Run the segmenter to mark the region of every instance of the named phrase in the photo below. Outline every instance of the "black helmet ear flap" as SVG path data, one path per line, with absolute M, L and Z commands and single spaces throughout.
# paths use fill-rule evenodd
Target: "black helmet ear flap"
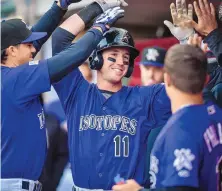
M 103 62 L 103 58 L 101 52 L 94 51 L 90 57 L 89 56 L 90 69 L 95 70 L 100 70 L 102 68 Z
M 134 68 L 134 59 L 130 59 L 130 62 L 129 67 L 125 76 L 127 78 L 128 78 L 132 75 Z

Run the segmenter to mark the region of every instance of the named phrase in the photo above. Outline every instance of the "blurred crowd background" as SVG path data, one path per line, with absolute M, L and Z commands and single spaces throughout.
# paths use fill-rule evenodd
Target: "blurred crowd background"
M 135 63 L 135 68 L 132 77 L 129 79 L 124 79 L 123 83 L 126 85 L 141 85 L 141 79 L 140 60 L 144 57 L 143 50 L 150 47 L 156 46 L 167 49 L 178 42 L 178 40 L 172 36 L 168 28 L 163 23 L 164 20 L 171 20 L 171 16 L 169 7 L 172 0 L 127 0 L 129 6 L 125 8 L 125 17 L 119 20 L 116 26 L 122 28 L 127 29 L 133 36 L 135 40 L 136 46 L 141 52 Z M 68 160 L 67 135 L 67 128 L 65 116 L 55 91 L 52 88 L 51 92 L 45 93 L 42 97 L 45 108 L 46 125 L 48 132 L 48 154 L 44 170 L 40 181 L 43 183 L 43 190 L 51 191 L 55 190 L 62 191 L 71 190 L 73 184 L 70 167 Z M 28 25 L 32 25 L 46 12 L 53 2 L 52 0 L 1 0 L 1 19 L 5 19 L 17 17 L 22 18 Z M 86 63 L 82 65 L 80 69 L 87 80 L 95 84 L 96 73 L 91 71 L 88 66 L 87 60 Z M 51 57 L 51 42 L 49 39 L 41 50 L 36 59 L 42 59 Z M 87 4 L 89 0 L 82 0 L 79 4 L 71 5 L 64 19 L 76 12 Z M 210 0 L 215 6 L 217 8 L 221 2 L 220 0 Z M 215 59 L 211 59 L 211 64 L 217 64 Z M 187 0 L 187 3 L 192 3 L 194 0 Z M 81 37 L 82 33 L 78 36 Z M 222 68 L 221 71 L 222 76 Z

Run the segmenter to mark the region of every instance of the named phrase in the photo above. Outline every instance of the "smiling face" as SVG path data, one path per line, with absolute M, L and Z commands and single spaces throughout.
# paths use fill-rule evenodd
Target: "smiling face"
M 112 84 L 116 84 L 121 83 L 122 78 L 125 76 L 128 70 L 129 65 L 130 61 L 130 57 L 128 48 L 126 48 L 112 47 L 102 52 L 103 60 L 104 60 L 103 65 L 100 71 L 98 71 L 98 76 L 100 76 L 100 80 L 106 81 Z

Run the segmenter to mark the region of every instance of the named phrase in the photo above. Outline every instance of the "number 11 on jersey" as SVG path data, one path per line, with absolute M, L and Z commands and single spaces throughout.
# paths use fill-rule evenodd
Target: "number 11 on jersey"
M 124 157 L 128 157 L 129 155 L 129 136 L 127 136 L 121 137 L 120 135 L 116 135 L 118 136 L 115 136 L 113 140 L 115 145 L 115 152 L 114 150 L 115 154 L 114 152 L 115 157 L 121 157 L 121 155 Z

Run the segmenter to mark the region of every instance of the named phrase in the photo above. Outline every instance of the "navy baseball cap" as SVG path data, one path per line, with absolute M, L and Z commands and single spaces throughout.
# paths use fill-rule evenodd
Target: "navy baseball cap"
M 32 42 L 40 39 L 46 36 L 48 34 L 45 32 L 33 32 L 29 29 L 25 23 L 25 22 L 20 19 L 10 19 L 8 20 L 3 20 L 1 23 L 1 52 L 10 46 L 18 45 L 19 44 Z
M 165 49 L 158 47 L 148 47 L 150 48 L 145 48 L 142 53 L 142 59 L 139 64 L 146 65 L 146 66 L 150 66 L 163 67 L 164 66 L 164 62 L 165 56 L 167 51 Z

